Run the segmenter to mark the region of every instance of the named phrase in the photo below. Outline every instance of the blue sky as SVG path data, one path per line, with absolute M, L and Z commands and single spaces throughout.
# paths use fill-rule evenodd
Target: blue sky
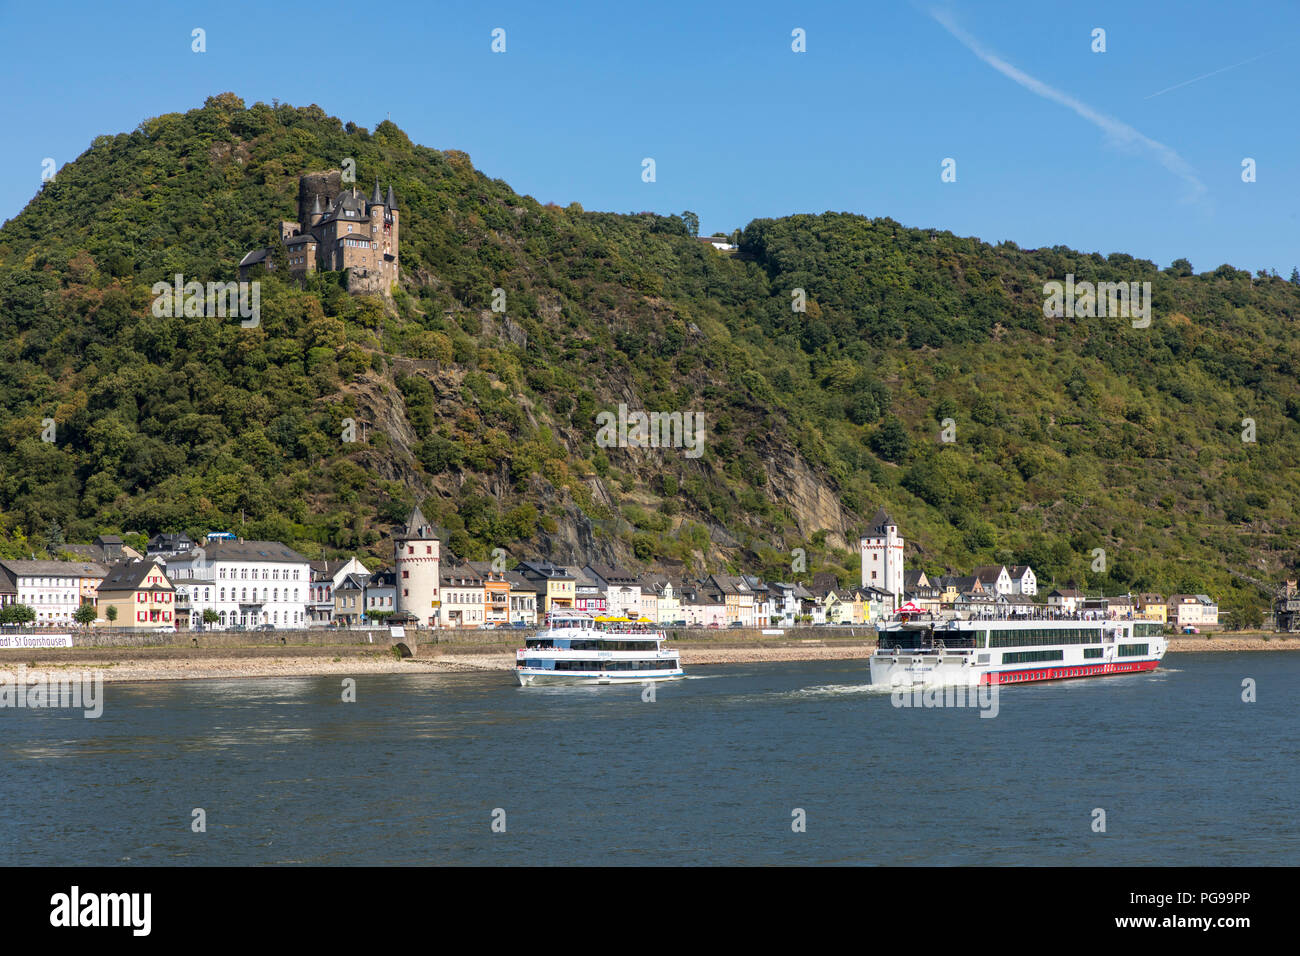
M 133 130 L 145 117 L 195 108 L 209 95 L 230 90 L 246 100 L 310 105 L 370 128 L 389 115 L 419 144 L 468 152 L 479 169 L 540 200 L 614 211 L 698 212 L 703 232 L 729 231 L 757 217 L 842 210 L 1029 247 L 1060 244 L 1103 253 L 1122 251 L 1165 264 L 1184 256 L 1201 272 L 1228 261 L 1239 268 L 1289 270 L 1300 263 L 1300 156 L 1295 109 L 1300 6 L 1294 3 L 1129 2 L 769 3 L 418 3 L 31 3 L 0 0 L 0 34 L 12 38 L 0 63 L 5 147 L 0 152 L 0 220 L 15 215 L 39 188 L 42 159 L 69 162 L 99 134 Z M 365 66 L 385 57 L 387 84 L 368 80 Z M 207 53 L 190 51 L 194 27 L 207 30 Z M 506 53 L 491 52 L 491 30 L 506 29 Z M 956 183 L 940 182 L 943 159 L 956 159 Z M 1242 183 L 1242 159 L 1256 160 L 1257 182 Z M 644 157 L 656 160 L 657 182 L 641 182 Z M 793 29 L 806 30 L 807 53 L 791 51 Z M 1106 53 L 1091 51 L 1097 27 L 1106 30 Z M 335 66 L 350 48 L 357 51 L 354 66 Z M 294 17 L 301 14 L 313 27 L 312 43 Z

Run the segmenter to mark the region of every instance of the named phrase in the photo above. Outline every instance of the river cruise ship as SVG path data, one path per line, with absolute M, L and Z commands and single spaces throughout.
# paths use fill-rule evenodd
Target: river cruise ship
M 516 673 L 521 686 L 548 684 L 607 684 L 673 680 L 685 677 L 677 651 L 664 648 L 665 634 L 651 623 L 612 617 L 597 617 L 576 611 L 555 611 L 548 614 L 544 628 L 526 640 L 526 647 L 517 651 Z
M 888 687 L 945 686 L 979 686 L 1120 675 L 1156 669 L 1168 647 L 1160 621 L 1095 619 L 1080 616 L 994 617 L 948 620 L 921 613 L 902 613 L 879 628 L 877 648 L 869 660 L 871 684 Z

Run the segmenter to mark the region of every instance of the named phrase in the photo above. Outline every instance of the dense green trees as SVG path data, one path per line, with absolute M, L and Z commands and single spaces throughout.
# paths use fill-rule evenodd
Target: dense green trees
M 74 542 L 106 530 L 203 532 L 227 527 L 285 538 L 313 556 L 336 548 L 384 554 L 386 528 L 420 499 L 462 557 L 605 541 L 626 558 L 727 561 L 779 576 L 792 546 L 808 548 L 811 568 L 851 569 L 857 523 L 885 502 L 930 571 L 1010 557 L 1035 564 L 1044 582 L 1212 590 L 1243 616 L 1260 595 L 1230 585 L 1230 564 L 1273 575 L 1296 563 L 1297 455 L 1300 287 L 1226 265 L 1198 276 L 1184 259 L 1164 270 L 1130 255 L 1031 250 L 840 213 L 754 220 L 741 232 L 735 257 L 695 241 L 697 217 L 598 213 L 541 204 L 475 172 L 465 154 L 416 147 L 389 121 L 369 131 L 307 107 L 252 105 L 223 93 L 197 110 L 150 119 L 131 133 L 100 137 L 0 233 L 0 398 L 10 413 L 0 425 L 0 553 L 15 557 L 49 549 L 51 528 Z M 295 216 L 298 173 L 337 165 L 354 157 L 360 177 L 393 181 L 401 211 L 404 284 L 390 303 L 345 294 L 338 275 L 317 275 L 302 289 L 264 273 L 259 328 L 213 318 L 155 318 L 150 286 L 177 273 L 202 281 L 228 279 L 246 250 L 276 243 L 278 220 Z M 668 450 L 598 447 L 594 417 L 619 406 L 703 414 L 707 439 L 698 459 Z M 1122 318 L 1045 318 L 1043 284 L 1070 275 L 1087 282 L 1151 282 L 1154 320 L 1144 329 Z M 805 468 L 847 508 L 844 527 L 821 544 L 785 492 Z M 1092 571 L 1096 548 L 1107 551 L 1110 571 Z M 506 312 L 490 311 L 494 288 L 505 291 Z M 1258 438 L 1242 442 L 1247 417 Z

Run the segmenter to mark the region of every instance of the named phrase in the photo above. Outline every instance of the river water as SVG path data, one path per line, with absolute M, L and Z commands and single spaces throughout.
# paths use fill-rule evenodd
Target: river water
M 699 666 L 688 680 L 658 686 L 651 701 L 640 686 L 519 689 L 508 672 L 357 677 L 355 702 L 345 702 L 339 677 L 105 684 L 103 716 L 92 720 L 68 710 L 0 709 L 0 863 L 9 865 L 498 864 L 873 864 L 1208 865 L 1300 863 L 1300 718 L 1300 653 L 1174 654 L 1154 673 L 1001 688 L 993 719 L 972 707 L 902 707 L 867 686 L 865 661 Z M 1256 703 L 1242 701 L 1245 679 L 1255 681 Z M 193 832 L 199 808 L 207 831 Z

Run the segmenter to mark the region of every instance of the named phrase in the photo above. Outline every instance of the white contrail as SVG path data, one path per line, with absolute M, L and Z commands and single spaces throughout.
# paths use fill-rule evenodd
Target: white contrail
M 1164 167 L 1188 183 L 1192 190 L 1189 200 L 1199 199 L 1207 188 L 1197 177 L 1192 167 L 1171 148 L 1146 136 L 1128 124 L 1099 112 L 1076 98 L 1060 91 L 1025 73 L 982 46 L 979 41 L 959 27 L 945 11 L 931 10 L 930 15 L 952 35 L 980 59 L 1018 84 L 1038 95 L 1067 107 L 1102 130 L 1117 143 L 1144 148 L 1153 153 Z
M 1279 51 L 1272 50 L 1232 65 L 1224 67 L 1179 83 L 1143 98 L 1149 99 L 1209 77 L 1247 64 Z

